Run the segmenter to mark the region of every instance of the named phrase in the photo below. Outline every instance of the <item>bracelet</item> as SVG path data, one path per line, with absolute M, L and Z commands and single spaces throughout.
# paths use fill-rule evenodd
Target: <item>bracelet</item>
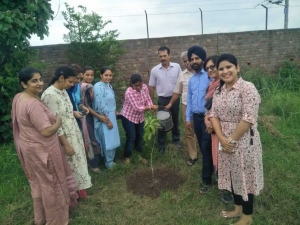
M 233 140 L 230 136 L 227 140 L 229 141 L 229 143 L 236 145 L 237 143 L 237 141 Z

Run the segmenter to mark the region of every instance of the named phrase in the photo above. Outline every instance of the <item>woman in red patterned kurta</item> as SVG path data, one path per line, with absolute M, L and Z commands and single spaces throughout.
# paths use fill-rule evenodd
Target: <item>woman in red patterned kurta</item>
M 232 211 L 222 211 L 221 215 L 226 218 L 241 217 L 235 224 L 240 225 L 250 224 L 252 222 L 253 204 L 254 195 L 258 195 L 263 188 L 263 175 L 262 150 L 259 133 L 257 129 L 257 120 L 260 101 L 260 96 L 253 84 L 245 81 L 238 76 L 239 66 L 235 57 L 229 54 L 222 54 L 217 61 L 217 66 L 221 80 L 219 89 L 214 94 L 212 107 L 210 114 L 212 125 L 220 142 L 221 150 L 219 153 L 219 164 L 218 181 L 219 189 L 226 189 L 232 192 L 236 208 Z

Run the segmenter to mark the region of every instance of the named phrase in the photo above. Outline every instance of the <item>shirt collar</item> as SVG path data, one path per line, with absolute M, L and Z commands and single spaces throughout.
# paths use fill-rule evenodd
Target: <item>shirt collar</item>
M 171 61 L 170 64 L 168 68 L 173 67 L 174 67 L 173 63 Z M 160 66 L 159 69 L 163 69 L 161 68 L 165 69 L 160 62 Z
M 231 89 L 240 89 L 241 87 L 241 83 L 242 85 L 243 80 L 240 76 L 239 78 L 232 87 Z M 226 85 L 223 85 L 222 89 L 226 89 Z
M 194 71 L 194 75 L 199 76 L 197 75 L 205 74 L 207 73 L 203 70 L 205 69 L 203 69 L 199 72 L 201 73 L 196 73 L 196 71 Z

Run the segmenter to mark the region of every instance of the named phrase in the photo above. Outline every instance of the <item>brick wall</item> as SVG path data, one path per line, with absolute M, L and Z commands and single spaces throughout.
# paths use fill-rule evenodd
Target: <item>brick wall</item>
M 127 82 L 132 73 L 137 72 L 142 74 L 146 82 L 148 81 L 151 68 L 159 63 L 157 53 L 158 48 L 163 45 L 168 46 L 171 50 L 171 61 L 182 64 L 180 60 L 180 54 L 193 45 L 200 45 L 206 49 L 208 56 L 217 53 L 232 53 L 238 57 L 242 70 L 249 68 L 259 68 L 271 72 L 275 72 L 283 61 L 288 60 L 296 61 L 300 63 L 300 29 L 290 29 L 286 30 L 254 31 L 248 32 L 226 33 L 199 35 L 173 37 L 159 38 L 128 40 L 125 41 L 126 54 L 122 56 L 117 64 L 117 70 L 123 74 Z M 41 61 L 46 63 L 47 67 L 44 71 L 45 77 L 45 82 L 47 83 L 57 67 L 70 64 L 66 54 L 66 44 L 53 45 L 34 47 L 39 50 L 39 56 Z

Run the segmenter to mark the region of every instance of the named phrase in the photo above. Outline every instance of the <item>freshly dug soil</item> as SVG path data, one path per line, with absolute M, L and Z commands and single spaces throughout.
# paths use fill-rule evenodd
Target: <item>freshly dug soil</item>
M 154 183 L 153 181 L 151 169 L 148 170 L 138 171 L 132 174 L 127 178 L 126 182 L 128 191 L 131 191 L 133 194 L 141 196 L 148 196 L 154 198 L 160 197 L 160 191 L 170 190 L 174 190 L 178 188 L 184 181 L 183 177 L 179 173 L 168 168 L 159 168 L 154 170 Z

